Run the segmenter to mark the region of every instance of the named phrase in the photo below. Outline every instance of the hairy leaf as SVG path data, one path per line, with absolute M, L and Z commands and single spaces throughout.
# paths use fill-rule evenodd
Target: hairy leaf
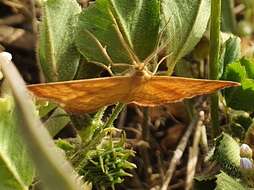
M 223 172 L 222 172 L 215 177 L 217 177 L 216 184 L 217 182 L 216 190 L 246 190 L 247 188 L 239 182 L 239 179 L 236 179 L 230 176 Z
M 223 133 L 221 136 L 216 139 L 216 145 L 213 157 L 211 158 L 214 160 L 218 162 L 222 168 L 222 170 L 228 173 L 233 176 L 239 176 L 240 174 L 240 148 L 238 144 L 232 137 L 227 134 Z
M 40 63 L 44 73 L 46 80 L 50 82 L 55 81 L 69 80 L 73 79 L 77 70 L 78 65 L 79 61 L 79 54 L 75 47 L 74 42 L 75 23 L 77 19 L 75 17 L 81 10 L 76 0 L 48 0 L 44 2 L 42 12 L 43 10 L 43 17 L 42 22 L 40 26 L 40 32 L 39 47 L 38 51 Z
M 162 9 L 163 21 L 167 24 L 166 29 L 167 34 L 165 35 L 169 38 L 168 45 L 168 52 L 173 54 L 169 57 L 168 63 L 169 71 L 172 72 L 174 67 L 178 60 L 187 54 L 198 42 L 201 38 L 206 29 L 209 17 L 210 17 L 210 0 L 162 0 L 162 6 L 161 4 Z
M 31 98 L 27 92 L 25 83 L 22 79 L 18 72 L 13 63 L 9 61 L 3 56 L 0 55 L 0 64 L 5 78 L 8 83 L 13 95 L 17 108 L 17 116 L 22 136 L 25 143 L 29 150 L 30 156 L 33 160 L 36 167 L 39 175 L 43 183 L 48 189 L 71 190 L 79 190 L 83 189 L 74 170 L 71 166 L 66 160 L 63 154 L 58 150 L 48 132 L 41 122 L 38 116 L 34 105 Z
M 28 157 L 28 155 L 18 130 L 19 124 L 17 121 L 17 113 L 15 109 L 13 98 L 11 95 L 2 91 L 2 96 L 0 99 L 0 189 L 5 190 L 28 190 L 29 185 L 31 185 L 33 180 L 34 172 L 33 165 Z
M 97 0 L 95 4 L 84 10 L 79 17 L 79 28 L 76 43 L 78 48 L 82 55 L 86 57 L 90 61 L 94 61 L 109 65 L 109 61 L 103 52 L 102 48 L 105 48 L 114 63 L 131 63 L 131 57 L 121 41 L 116 29 L 117 26 L 126 44 L 132 48 L 134 52 L 141 61 L 153 52 L 157 42 L 159 26 L 159 0 L 152 0 L 148 1 L 138 0 Z

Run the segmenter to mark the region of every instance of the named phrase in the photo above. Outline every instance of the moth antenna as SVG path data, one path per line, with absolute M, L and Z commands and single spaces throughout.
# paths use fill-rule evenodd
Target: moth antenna
M 121 43 L 122 44 L 124 48 L 127 52 L 129 56 L 132 60 L 134 65 L 138 66 L 138 65 L 140 62 L 139 58 L 136 55 L 133 51 L 132 48 L 130 48 L 129 44 L 127 44 L 122 34 L 116 19 L 111 11 L 112 10 L 108 10 L 110 15 L 111 16 L 114 23 L 114 25 L 113 25 L 116 31 Z
M 151 53 L 144 61 L 145 62 L 143 62 L 145 66 L 149 64 L 150 61 L 160 52 L 169 44 L 167 43 L 164 44 Z
M 171 18 L 171 16 L 167 21 L 165 25 L 164 25 L 162 29 L 159 33 L 159 35 L 156 45 L 157 43 L 156 47 L 156 51 L 155 49 L 144 61 L 144 64 L 145 66 L 148 65 L 151 60 L 159 53 L 169 44 L 169 40 L 161 46 L 159 46 L 162 40 L 163 35 L 166 30 L 166 28 L 170 22 Z
M 100 42 L 96 37 L 96 36 L 89 31 L 87 30 L 84 31 L 94 40 L 96 44 L 99 48 L 103 54 L 105 58 L 106 58 L 110 65 L 111 64 L 112 66 L 113 62 L 111 58 L 108 54 L 105 46 L 104 48 L 103 46 Z
M 157 43 L 157 48 L 158 48 L 160 43 L 162 40 L 163 35 L 166 30 L 166 28 L 170 22 L 171 18 L 170 16 L 169 18 L 165 24 L 162 29 L 159 33 L 159 37 Z

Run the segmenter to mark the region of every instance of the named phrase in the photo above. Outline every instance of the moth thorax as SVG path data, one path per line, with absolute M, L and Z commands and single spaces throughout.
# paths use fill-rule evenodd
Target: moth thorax
M 151 73 L 150 75 L 147 69 L 142 69 L 144 70 L 135 70 L 134 74 L 133 74 L 135 78 L 136 78 L 143 81 L 146 80 L 150 79 L 151 77 Z

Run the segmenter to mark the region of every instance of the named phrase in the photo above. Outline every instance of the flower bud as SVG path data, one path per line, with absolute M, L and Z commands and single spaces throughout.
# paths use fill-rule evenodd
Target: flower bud
M 244 144 L 242 144 L 240 148 L 240 157 L 245 158 L 250 158 L 251 160 L 252 156 L 252 149 L 248 146 L 250 145 Z
M 254 168 L 253 163 L 250 159 L 246 158 L 241 158 L 240 161 L 240 168 L 243 169 L 249 170 Z
M 10 53 L 6 52 L 1 52 L 0 55 L 9 61 L 13 60 L 12 59 L 12 55 Z

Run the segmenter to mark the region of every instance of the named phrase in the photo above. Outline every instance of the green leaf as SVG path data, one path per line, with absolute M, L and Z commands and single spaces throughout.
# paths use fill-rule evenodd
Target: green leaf
M 252 60 L 248 60 L 243 58 L 240 61 L 227 65 L 225 73 L 225 80 L 229 80 L 239 82 L 241 83 L 241 86 L 239 87 L 227 89 L 225 91 L 225 98 L 228 106 L 238 110 L 250 111 L 254 111 L 254 61 Z
M 234 35 L 237 31 L 236 26 L 237 28 L 236 17 L 235 19 L 234 8 L 234 0 L 223 0 L 221 3 L 222 9 L 221 7 L 222 12 L 221 17 L 222 15 L 222 20 L 221 27 L 223 32 L 234 33 Z
M 44 2 L 42 12 L 43 10 L 43 17 L 42 22 L 40 26 L 40 30 L 39 47 L 38 51 L 40 63 L 44 74 L 47 81 L 55 81 L 70 80 L 74 78 L 79 62 L 79 54 L 75 47 L 74 41 L 75 31 L 76 16 L 81 10 L 76 0 L 48 0 Z
M 225 79 L 228 80 L 237 82 L 241 82 L 243 80 L 247 77 L 247 74 L 245 69 L 244 66 L 241 65 L 240 60 L 239 62 L 235 62 L 228 65 L 227 66 L 225 72 Z
M 212 157 L 213 160 L 217 161 L 217 163 L 219 163 L 222 168 L 222 170 L 226 172 L 232 176 L 238 177 L 240 174 L 240 148 L 238 144 L 232 137 L 227 134 L 223 133 L 221 136 L 216 139 L 216 145 L 214 153 Z
M 117 25 L 125 42 L 134 52 L 141 61 L 148 57 L 153 52 L 157 42 L 160 19 L 159 18 L 159 0 L 153 0 L 148 1 L 138 0 L 132 1 L 126 0 L 97 0 L 95 4 L 84 10 L 79 17 L 79 28 L 76 40 L 76 45 L 83 56 L 87 58 L 88 61 L 93 62 L 99 62 L 107 65 L 109 62 L 102 50 L 104 47 L 114 63 L 132 63 L 132 59 L 128 52 L 121 41 L 115 27 Z M 114 18 L 116 19 L 116 23 L 114 22 Z M 99 43 L 95 40 L 99 40 Z
M 232 136 L 237 138 L 241 140 L 243 140 L 245 136 L 247 131 L 250 127 L 252 123 L 253 123 L 252 118 L 249 113 L 245 112 L 246 111 L 230 109 L 230 114 L 229 112 L 230 120 L 230 128 L 231 134 Z
M 81 140 L 82 138 L 82 143 L 85 145 L 94 139 L 95 134 L 101 132 L 103 129 L 103 124 L 102 118 L 105 112 L 106 108 L 107 107 L 105 107 L 101 109 L 91 118 L 89 120 L 83 128 L 79 131 L 78 132 L 80 136 Z
M 236 36 L 234 36 L 230 37 L 225 43 L 226 49 L 224 60 L 224 64 L 225 66 L 233 62 L 238 60 L 240 58 L 241 54 L 241 42 L 240 38 Z
M 28 190 L 29 185 L 31 185 L 33 180 L 34 172 L 34 168 L 32 163 L 28 156 L 26 149 L 20 135 L 18 134 L 19 123 L 17 123 L 17 117 L 14 104 L 13 97 L 9 94 L 4 95 L 2 90 L 2 97 L 0 97 L 0 189 L 5 190 Z
M 226 41 L 226 56 L 224 60 L 225 65 L 226 65 L 233 62 L 234 61 L 235 61 L 240 58 L 241 54 L 241 39 L 239 37 L 235 36 L 231 37 Z
M 254 59 L 248 59 L 242 58 L 241 61 L 241 63 L 245 68 L 247 75 L 248 78 L 253 79 L 254 79 Z
M 42 118 L 46 116 L 55 109 L 56 109 L 57 105 L 54 103 L 42 100 L 37 100 L 36 103 L 36 109 L 38 110 L 39 114 L 40 117 Z
M 33 160 L 38 172 L 39 176 L 43 183 L 48 189 L 71 190 L 78 190 L 85 189 L 80 185 L 81 181 L 78 179 L 79 177 L 74 171 L 70 164 L 66 160 L 64 156 L 55 145 L 53 140 L 49 134 L 47 130 L 42 124 L 37 114 L 36 109 L 28 92 L 25 84 L 17 70 L 12 62 L 8 61 L 5 57 L 0 55 L 0 64 L 5 78 L 8 83 L 13 95 L 17 108 L 17 116 L 19 124 L 19 128 L 21 132 L 23 139 L 29 151 L 31 159 Z
M 68 115 L 63 109 L 59 108 L 57 108 L 52 114 L 45 122 L 44 124 L 51 136 L 53 137 L 59 133 L 69 122 L 70 124 L 70 119 Z
M 81 60 L 81 61 L 79 65 L 78 72 L 76 74 L 75 79 L 87 79 L 92 78 L 99 77 L 100 73 L 102 72 L 103 68 L 98 65 L 94 64 L 89 64 L 86 60 L 82 59 Z
M 219 75 L 219 79 L 221 77 L 223 80 L 225 72 L 224 71 L 227 65 L 236 61 L 240 59 L 241 53 L 241 41 L 239 37 L 231 35 L 226 41 L 223 45 L 222 49 L 223 47 L 222 53 L 220 56 L 220 61 L 221 71 Z
M 164 23 L 168 22 L 167 27 L 167 37 L 169 40 L 168 52 L 173 54 L 169 57 L 168 63 L 169 71 L 172 72 L 175 65 L 182 57 L 192 50 L 192 49 L 198 42 L 201 38 L 207 27 L 208 20 L 210 16 L 210 0 L 162 0 L 161 6 L 162 10 L 163 19 Z
M 244 185 L 239 182 L 239 179 L 236 179 L 230 176 L 223 172 L 222 172 L 215 177 L 217 177 L 216 184 L 217 182 L 216 190 L 245 190 L 247 189 Z

